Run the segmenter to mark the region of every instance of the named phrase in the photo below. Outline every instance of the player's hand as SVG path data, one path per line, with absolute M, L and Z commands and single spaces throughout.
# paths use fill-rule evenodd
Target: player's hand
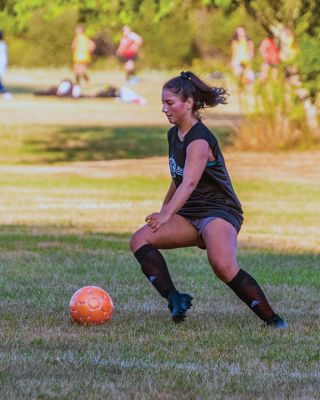
M 158 213 L 153 213 L 149 215 L 145 218 L 145 221 L 151 229 L 155 232 L 163 225 L 169 221 L 171 217 L 172 216 L 168 214 L 162 211 Z

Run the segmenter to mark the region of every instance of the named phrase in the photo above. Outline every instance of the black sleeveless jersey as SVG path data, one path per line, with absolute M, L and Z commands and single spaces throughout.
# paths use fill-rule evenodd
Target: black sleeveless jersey
M 232 224 L 239 232 L 243 219 L 243 213 L 241 205 L 236 195 L 226 168 L 224 159 L 217 140 L 210 130 L 199 120 L 189 131 L 181 142 L 178 136 L 178 127 L 174 126 L 168 131 L 169 153 L 169 165 L 171 175 L 177 188 L 182 182 L 183 178 L 183 174 L 186 158 L 186 151 L 189 144 L 194 140 L 201 139 L 207 141 L 215 158 L 214 162 L 208 162 L 197 186 L 181 209 L 177 213 L 188 218 L 203 218 L 212 216 L 223 218 Z

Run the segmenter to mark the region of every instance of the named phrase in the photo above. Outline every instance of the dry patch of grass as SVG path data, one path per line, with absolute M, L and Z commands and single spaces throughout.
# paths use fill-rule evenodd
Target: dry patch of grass
M 277 182 L 281 182 L 304 183 L 302 184 L 312 183 L 316 185 L 320 183 L 319 165 L 320 155 L 320 150 L 315 151 L 299 152 L 230 152 L 226 154 L 226 159 L 230 167 L 231 176 L 238 180 L 249 180 Z
M 2 124 L 9 125 L 18 123 L 38 125 L 93 126 L 115 127 L 134 126 L 167 126 L 167 121 L 161 110 L 161 93 L 162 85 L 176 73 L 153 71 L 141 71 L 139 84 L 130 85 L 126 82 L 122 71 L 94 71 L 90 74 L 91 82 L 82 88 L 84 94 L 92 94 L 102 89 L 105 84 L 109 84 L 119 88 L 123 86 L 128 86 L 139 94 L 146 98 L 147 104 L 143 106 L 122 103 L 114 99 L 65 99 L 50 97 L 35 97 L 32 93 L 38 89 L 46 89 L 57 84 L 67 76 L 72 77 L 72 71 L 64 69 L 51 70 L 36 70 L 10 69 L 6 77 L 6 82 L 9 89 L 13 94 L 13 100 L 4 102 L 1 98 L 0 119 Z M 229 97 L 229 104 L 204 113 L 210 117 L 210 123 L 215 124 L 211 117 L 216 114 L 220 116 L 218 126 L 225 126 L 232 127 L 232 123 L 226 118 L 221 118 L 224 114 L 239 115 L 239 109 L 236 95 Z M 229 89 L 234 90 L 232 83 L 228 82 Z
M 163 197 L 169 184 L 169 175 L 166 157 L 154 157 L 149 159 L 135 160 L 120 160 L 70 163 L 57 166 L 38 165 L 34 166 L 0 166 L 0 172 L 7 177 L 2 185 L 1 204 L 2 213 L 1 224 L 20 224 L 46 226 L 60 225 L 67 232 L 85 232 L 89 231 L 104 232 L 130 233 L 142 224 L 147 213 L 159 209 Z M 250 248 L 257 247 L 281 249 L 305 249 L 309 251 L 319 251 L 320 229 L 315 217 L 319 211 L 319 190 L 320 177 L 318 169 L 319 152 L 297 153 L 240 153 L 226 152 L 225 156 L 229 171 L 245 210 L 245 223 L 239 237 L 241 245 Z
M 264 153 L 225 151 L 225 157 L 230 174 L 235 180 L 258 180 L 274 182 L 279 182 L 312 183 L 316 184 L 320 183 L 319 167 L 320 151 Z M 122 176 L 152 176 L 157 175 L 164 176 L 168 176 L 168 166 L 167 157 L 151 157 L 153 158 L 114 160 L 107 161 L 75 162 L 62 165 L 56 165 L 52 166 L 48 165 L 25 166 L 17 165 L 0 165 L 0 170 L 4 173 L 18 173 L 23 175 L 54 174 L 77 174 L 88 177 L 97 178 L 102 177 L 102 178 Z

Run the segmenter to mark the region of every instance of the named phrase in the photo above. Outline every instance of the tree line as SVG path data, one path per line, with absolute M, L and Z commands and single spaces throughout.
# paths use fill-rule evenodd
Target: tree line
M 81 23 L 86 27 L 87 32 L 97 43 L 95 58 L 97 62 L 113 57 L 116 46 L 120 38 L 122 25 L 128 24 L 144 38 L 144 44 L 140 62 L 142 67 L 161 68 L 171 68 L 200 64 L 203 68 L 211 69 L 218 65 L 222 69 L 226 68 L 227 62 L 230 58 L 230 42 L 235 29 L 239 25 L 243 25 L 257 46 L 263 37 L 271 32 L 274 27 L 280 24 L 289 28 L 294 32 L 299 50 L 296 63 L 305 86 L 314 98 L 320 87 L 320 54 L 318 47 L 320 36 L 320 0 L 302 0 L 280 1 L 258 0 L 80 0 L 0 0 L 0 29 L 4 31 L 9 45 L 10 63 L 14 65 L 34 66 L 67 65 L 71 63 L 70 45 L 76 24 Z

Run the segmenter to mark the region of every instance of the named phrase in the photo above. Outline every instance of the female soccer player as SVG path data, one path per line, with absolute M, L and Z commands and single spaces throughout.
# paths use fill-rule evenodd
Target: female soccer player
M 136 58 L 137 60 L 139 50 L 143 42 L 142 38 L 137 33 L 133 32 L 129 26 L 125 25 L 122 30 L 123 31 L 122 36 L 119 47 L 116 51 L 116 55 L 124 62 L 124 66 L 126 74 L 126 79 L 132 83 L 138 82 L 135 76 L 136 66 Z
M 90 39 L 86 35 L 82 26 L 77 26 L 75 32 L 75 36 L 72 43 L 73 60 L 73 64 L 74 72 L 77 84 L 80 84 L 80 80 L 83 78 L 85 81 L 89 81 L 88 71 L 88 67 L 91 61 L 92 54 L 96 47 L 95 43 Z
M 169 153 L 169 163 L 172 180 L 160 211 L 147 216 L 145 225 L 132 235 L 130 247 L 141 266 L 143 272 L 160 294 L 168 300 L 168 306 L 175 322 L 183 322 L 187 310 L 191 307 L 191 295 L 179 292 L 173 284 L 165 261 L 158 249 L 168 249 L 191 246 L 196 246 L 206 249 L 209 262 L 215 274 L 224 282 L 268 325 L 284 330 L 288 325 L 272 309 L 259 285 L 251 275 L 239 268 L 236 257 L 237 236 L 243 221 L 241 205 L 235 193 L 226 168 L 223 156 L 215 136 L 201 121 L 199 111 L 203 108 L 226 103 L 227 93 L 225 89 L 210 87 L 191 72 L 182 72 L 179 76 L 170 80 L 163 86 L 162 95 L 163 110 L 173 127 L 168 131 Z

